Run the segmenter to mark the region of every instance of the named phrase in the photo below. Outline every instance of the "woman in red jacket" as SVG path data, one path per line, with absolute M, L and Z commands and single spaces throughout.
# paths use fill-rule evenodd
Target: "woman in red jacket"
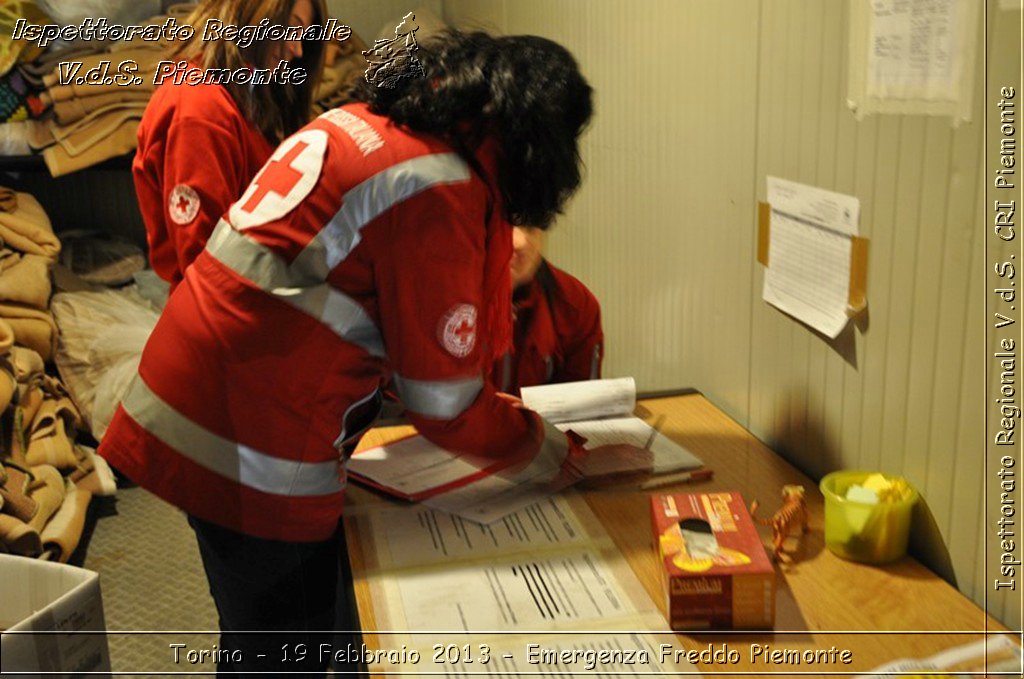
M 217 19 L 225 25 L 252 26 L 267 18 L 270 25 L 305 26 L 324 23 L 326 17 L 325 0 L 204 0 L 186 23 L 195 28 L 195 36 L 177 49 L 172 61 L 187 61 L 191 68 L 228 70 L 273 68 L 283 61 L 308 73 L 302 84 L 274 82 L 261 84 L 215 83 L 190 84 L 182 79 L 169 79 L 157 88 L 145 112 L 138 131 L 138 148 L 133 165 L 134 182 L 147 234 L 150 263 L 155 272 L 175 289 L 187 268 L 203 248 L 219 218 L 248 185 L 280 141 L 302 127 L 311 117 L 312 97 L 320 77 L 324 43 L 320 41 L 258 40 L 243 48 L 238 42 L 224 39 L 202 41 L 206 22 Z
M 579 136 L 591 116 L 591 91 L 569 52 L 548 40 L 531 36 L 503 37 L 453 32 L 419 48 L 422 74 L 400 78 L 394 90 L 363 83 L 362 101 L 327 112 L 285 141 L 222 219 L 166 307 L 144 351 L 138 374 L 102 442 L 102 453 L 130 478 L 190 514 L 222 624 L 221 648 L 243 652 L 218 668 L 245 671 L 323 671 L 320 643 L 330 644 L 339 556 L 345 556 L 337 536 L 345 489 L 347 458 L 379 409 L 382 381 L 392 375 L 410 420 L 427 439 L 450 450 L 486 458 L 494 473 L 527 473 L 552 480 L 585 472 L 588 459 L 575 440 L 498 394 L 485 377 L 494 359 L 511 346 L 509 263 L 512 247 L 509 223 L 548 225 L 580 183 Z M 300 632 L 286 658 L 274 630 Z

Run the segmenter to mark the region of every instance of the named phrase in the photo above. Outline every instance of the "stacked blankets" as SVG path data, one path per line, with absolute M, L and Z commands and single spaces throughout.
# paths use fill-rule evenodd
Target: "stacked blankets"
M 0 188 L 0 550 L 34 557 L 46 552 L 64 561 L 72 554 L 82 533 L 87 505 L 93 494 L 111 495 L 116 487 L 109 467 L 89 449 L 75 444 L 75 437 L 83 418 L 60 381 L 44 373 L 45 362 L 52 357 L 58 334 L 49 307 L 51 288 L 50 270 L 61 248 L 44 211 L 32 196 Z
M 48 217 L 34 197 L 25 193 L 19 193 L 0 187 L 0 319 L 4 320 L 13 332 L 15 344 L 35 351 L 44 360 L 50 360 L 56 347 L 57 329 L 49 309 L 49 301 L 51 292 L 50 271 L 60 251 L 60 243 L 54 233 Z
M 135 149 L 138 124 L 155 87 L 154 78 L 158 61 L 167 58 L 170 45 L 165 41 L 139 40 L 107 42 L 81 40 L 68 45 L 50 46 L 44 51 L 0 49 L 0 124 L 0 153 L 14 154 L 32 152 L 41 153 L 52 176 L 62 176 L 130 152 Z M 183 21 L 194 8 L 192 3 L 171 6 L 167 14 L 150 18 L 139 25 L 163 24 L 169 16 Z M 0 29 L 4 26 L 5 14 L 0 10 Z M 19 0 L 19 6 L 31 6 L 30 2 Z

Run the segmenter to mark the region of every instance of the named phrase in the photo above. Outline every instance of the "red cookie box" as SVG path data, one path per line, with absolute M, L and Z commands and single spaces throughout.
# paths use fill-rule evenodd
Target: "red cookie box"
M 661 563 L 661 575 L 667 598 L 668 619 L 671 629 L 678 631 L 702 629 L 770 629 L 774 626 L 775 604 L 775 572 L 741 495 L 735 491 L 651 496 L 652 525 Z

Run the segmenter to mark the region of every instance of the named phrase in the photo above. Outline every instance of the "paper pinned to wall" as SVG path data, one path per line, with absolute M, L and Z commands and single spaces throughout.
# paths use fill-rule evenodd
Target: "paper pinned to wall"
M 763 293 L 764 300 L 834 340 L 848 323 L 853 244 L 853 238 L 858 235 L 860 201 L 854 197 L 773 177 L 767 177 L 768 201 L 771 207 L 768 267 L 765 274 Z
M 962 58 L 958 43 L 959 0 L 934 0 L 910 2 L 906 0 L 873 0 L 871 30 L 869 42 L 867 92 L 869 96 L 930 101 L 947 101 L 955 98 L 958 89 Z
M 975 0 L 850 0 L 848 102 L 858 117 L 872 113 L 951 115 L 955 125 L 969 120 L 976 56 L 978 8 L 984 4 Z

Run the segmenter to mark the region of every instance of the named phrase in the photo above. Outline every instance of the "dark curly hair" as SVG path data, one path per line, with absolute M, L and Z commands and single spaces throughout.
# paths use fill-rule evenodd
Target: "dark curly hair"
M 484 174 L 473 153 L 488 135 L 495 134 L 500 142 L 496 187 L 502 194 L 505 217 L 513 224 L 547 228 L 579 185 L 582 172 L 577 140 L 592 115 L 591 90 L 570 53 L 557 43 L 535 36 L 496 37 L 483 32 L 463 32 L 451 30 L 423 42 L 415 53 L 422 65 L 425 77 L 403 77 L 392 90 L 361 81 L 354 97 L 369 104 L 371 110 L 409 128 L 438 136 L 452 145 L 480 175 Z

